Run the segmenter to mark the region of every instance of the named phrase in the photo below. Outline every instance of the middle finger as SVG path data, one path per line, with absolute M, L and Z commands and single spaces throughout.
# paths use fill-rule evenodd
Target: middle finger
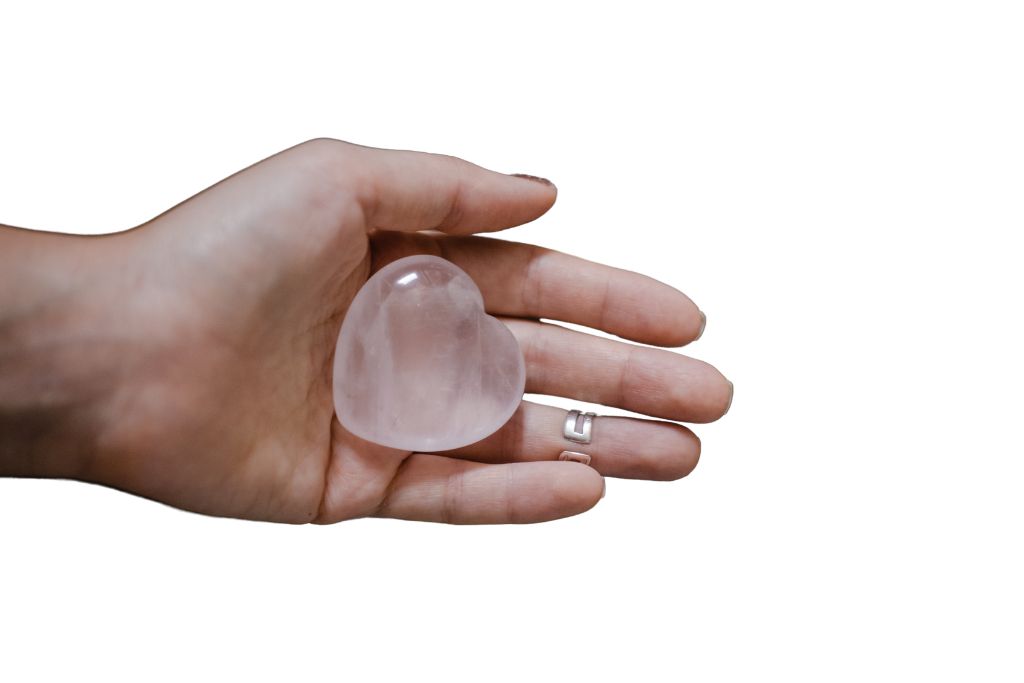
M 720 372 L 708 363 L 673 352 L 606 339 L 545 323 L 512 318 L 501 319 L 518 340 L 526 364 L 527 392 L 565 397 L 619 408 L 665 419 L 701 423 L 717 420 L 727 411 L 732 397 L 732 385 Z

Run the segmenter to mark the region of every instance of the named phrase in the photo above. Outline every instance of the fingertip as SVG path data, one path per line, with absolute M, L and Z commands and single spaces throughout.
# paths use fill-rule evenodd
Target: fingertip
M 664 307 L 665 315 L 662 319 L 663 323 L 661 330 L 664 334 L 665 346 L 674 347 L 681 347 L 700 339 L 705 330 L 707 321 L 706 315 L 699 308 L 687 295 L 665 284 L 666 289 L 671 290 L 671 294 L 666 294 L 666 300 L 671 300 L 671 304 Z
M 605 487 L 604 477 L 594 468 L 577 462 L 563 461 L 562 476 L 554 478 L 552 482 L 552 497 L 564 513 L 558 516 L 563 517 L 581 513 L 593 508 L 604 495 Z
M 517 183 L 527 194 L 529 202 L 533 205 L 535 213 L 530 220 L 533 220 L 549 211 L 556 201 L 558 194 L 558 188 L 551 180 L 538 176 L 520 173 L 515 173 L 509 175 L 520 181 L 526 181 Z
M 688 360 L 694 364 L 693 368 L 676 383 L 671 390 L 672 402 L 677 408 L 676 412 L 688 422 L 704 424 L 713 422 L 723 417 L 730 410 L 734 389 L 733 384 L 716 368 L 708 363 L 692 358 Z
M 698 311 L 700 320 L 699 328 L 696 334 L 693 338 L 693 342 L 701 338 L 703 334 L 706 327 L 707 319 L 706 314 L 702 311 Z
M 607 424 L 602 438 L 608 443 L 606 457 L 595 457 L 594 461 L 605 473 L 615 477 L 661 481 L 674 481 L 687 476 L 694 470 L 700 457 L 701 441 L 693 431 L 684 425 L 673 422 L 628 418 L 616 418 L 604 417 L 600 419 Z
M 604 494 L 604 478 L 594 469 L 586 465 L 569 461 L 543 461 L 516 464 L 520 472 L 529 471 L 537 477 L 531 484 L 532 493 L 520 501 L 523 507 L 516 517 L 518 521 L 531 523 L 548 521 L 577 515 L 594 507 Z
M 676 442 L 670 451 L 671 455 L 667 458 L 662 471 L 662 479 L 668 481 L 678 480 L 691 474 L 699 462 L 702 445 L 698 436 L 690 429 L 681 425 L 675 425 L 675 432 Z
M 704 321 L 700 309 L 686 294 L 672 286 L 648 276 L 625 270 L 611 269 L 608 275 L 608 294 L 601 303 L 598 326 L 606 331 L 626 339 L 663 347 L 681 347 L 695 340 L 703 333 Z

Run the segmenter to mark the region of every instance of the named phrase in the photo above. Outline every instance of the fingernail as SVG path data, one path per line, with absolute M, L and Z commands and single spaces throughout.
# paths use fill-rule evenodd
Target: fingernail
M 694 339 L 694 341 L 699 340 L 703 334 L 706 326 L 707 320 L 706 315 L 703 311 L 699 311 L 701 322 L 700 327 L 698 333 Z
M 728 413 L 733 401 L 734 391 L 734 385 L 731 381 L 727 380 L 729 383 L 730 388 L 730 392 L 728 402 L 723 416 Z
M 526 174 L 520 173 L 513 173 L 512 176 L 526 179 L 540 183 L 548 186 L 553 188 L 556 186 L 551 181 L 545 178 L 533 175 Z
M 602 492 L 600 497 L 602 500 L 605 496 L 606 490 L 606 481 L 603 477 L 602 480 Z

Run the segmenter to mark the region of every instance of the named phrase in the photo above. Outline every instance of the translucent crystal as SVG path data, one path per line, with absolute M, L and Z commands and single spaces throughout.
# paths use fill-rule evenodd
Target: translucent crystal
M 481 293 L 469 276 L 451 262 L 434 256 L 420 255 L 399 259 L 374 274 L 357 294 L 345 317 L 337 342 L 333 374 L 333 391 L 336 413 L 342 425 L 353 434 L 374 443 L 410 451 L 445 451 L 474 443 L 498 430 L 512 416 L 524 395 L 525 369 L 520 348 L 508 328 L 485 312 Z

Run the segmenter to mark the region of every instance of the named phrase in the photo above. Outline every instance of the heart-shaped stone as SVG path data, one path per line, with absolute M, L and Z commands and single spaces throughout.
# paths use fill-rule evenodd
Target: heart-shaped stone
M 485 312 L 482 294 L 467 274 L 451 262 L 434 256 L 420 255 L 399 259 L 376 272 L 357 293 L 343 322 L 336 347 L 333 372 L 333 396 L 338 419 L 348 431 L 371 442 L 410 451 L 441 451 L 469 445 L 497 431 L 513 415 L 522 398 L 525 385 L 525 368 L 521 350 L 508 328 Z

